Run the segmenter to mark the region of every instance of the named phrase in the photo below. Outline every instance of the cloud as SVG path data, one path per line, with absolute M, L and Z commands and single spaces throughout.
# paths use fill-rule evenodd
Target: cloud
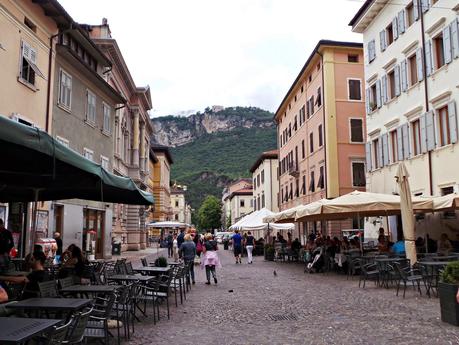
M 319 39 L 329 39 L 359 41 L 361 36 L 352 33 L 347 24 L 361 4 L 343 0 L 310 1 L 300 0 L 170 0 L 166 1 L 152 0 L 131 0 L 128 7 L 122 0 L 59 0 L 74 19 L 82 23 L 99 24 L 104 16 L 108 18 L 112 34 L 120 46 L 137 85 L 150 85 L 154 107 L 152 114 L 156 116 L 184 113 L 189 109 L 201 110 L 210 105 L 217 104 L 228 106 L 239 105 L 251 105 L 274 111 L 279 104 L 307 58 Z

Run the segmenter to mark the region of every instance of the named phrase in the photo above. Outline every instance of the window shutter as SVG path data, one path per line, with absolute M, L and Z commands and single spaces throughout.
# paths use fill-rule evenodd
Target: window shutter
M 423 55 L 422 48 L 418 48 L 416 52 L 416 56 L 417 72 L 417 76 L 419 81 L 422 81 L 424 76 L 423 75 Z
M 406 59 L 401 62 L 401 88 L 403 92 L 407 92 L 406 91 L 408 87 L 408 74 L 407 76 L 408 70 L 407 65 L 407 61 Z
M 404 156 L 403 154 L 404 159 L 408 159 L 411 155 L 411 152 L 409 142 L 409 128 L 407 123 L 402 126 L 402 132 L 403 146 Z
M 375 42 L 374 38 L 373 40 L 369 42 L 369 60 L 370 62 L 374 60 L 376 56 Z
M 378 166 L 379 168 L 383 167 L 383 150 L 382 139 L 380 135 L 377 145 L 378 143 L 378 157 L 376 157 L 378 160 Z
M 457 17 L 450 25 L 451 31 L 451 39 L 452 53 L 452 57 L 455 58 L 459 57 L 459 34 L 458 21 Z
M 427 144 L 426 125 L 426 114 L 422 114 L 420 117 L 420 133 L 421 151 L 422 153 L 426 153 L 427 151 Z
M 382 100 L 383 104 L 387 103 L 388 99 L 387 88 L 387 75 L 383 75 L 381 80 L 382 86 Z
M 398 13 L 398 27 L 399 35 L 403 34 L 405 31 L 405 11 L 403 10 Z
M 449 64 L 452 60 L 452 44 L 451 39 L 450 28 L 451 27 L 447 26 L 443 29 L 443 41 L 444 55 L 445 63 Z
M 370 100 L 371 92 L 370 88 L 367 88 L 366 91 L 366 99 L 365 97 L 366 111 L 367 115 L 371 113 L 370 104 Z
M 386 34 L 385 30 L 381 30 L 379 36 L 380 34 L 380 48 L 381 52 L 384 52 L 386 48 Z
M 395 95 L 398 96 L 401 94 L 400 85 L 400 66 L 398 65 L 396 65 L 394 69 L 394 73 L 395 87 Z
M 433 70 L 433 65 L 432 46 L 432 41 L 430 40 L 426 42 L 425 50 L 426 70 L 427 77 L 428 76 L 430 76 L 432 74 Z
M 371 142 L 367 142 L 365 146 L 366 148 L 366 167 L 368 172 L 370 172 L 372 169 L 371 151 Z
M 415 0 L 413 2 L 413 9 L 414 19 L 417 21 L 419 18 L 419 9 L 418 2 L 419 1 Z
M 383 134 L 381 138 L 382 140 L 382 148 L 383 162 L 384 166 L 386 166 L 390 164 L 389 157 L 388 137 L 388 134 L 386 133 L 384 134 Z
M 378 80 L 376 82 L 376 97 L 377 107 L 380 108 L 381 108 L 382 104 L 381 93 L 381 82 L 382 81 Z
M 425 114 L 426 122 L 426 135 L 427 151 L 431 151 L 436 148 L 435 147 L 435 134 L 434 119 L 434 115 L 433 111 L 430 111 Z
M 22 56 L 28 59 L 31 59 L 30 52 L 31 52 L 31 48 L 30 47 L 26 42 L 22 41 L 21 46 L 22 44 Z
M 452 101 L 448 103 L 448 111 L 449 121 L 450 135 L 451 143 L 456 143 L 458 138 L 457 128 L 457 124 L 456 109 L 455 101 Z
M 397 151 L 398 149 L 397 155 L 398 161 L 400 161 L 404 159 L 403 141 L 402 128 L 401 126 L 397 128 Z
M 397 40 L 399 35 L 398 24 L 398 20 L 396 16 L 394 19 L 393 17 L 392 24 L 393 34 L 394 40 Z

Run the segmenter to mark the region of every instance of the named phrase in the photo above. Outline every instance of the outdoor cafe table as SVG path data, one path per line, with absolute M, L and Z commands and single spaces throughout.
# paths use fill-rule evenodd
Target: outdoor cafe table
M 148 282 L 155 278 L 152 276 L 132 275 L 124 275 L 118 274 L 120 275 L 115 275 L 107 277 L 108 280 L 118 282 L 130 282 L 135 281 L 144 282 Z
M 438 271 L 445 266 L 451 262 L 452 261 L 419 261 L 419 264 L 425 266 L 426 271 L 427 275 L 425 278 L 426 278 L 427 289 L 427 293 L 430 297 L 430 291 L 433 287 L 437 287 L 438 285 L 438 280 L 439 276 Z
M 56 319 L 40 319 L 28 318 L 6 317 L 0 317 L 0 344 L 21 344 L 49 329 L 63 320 Z
M 428 258 L 434 261 L 452 261 L 459 260 L 459 256 L 455 255 L 449 255 L 445 256 L 432 256 Z
M 159 275 L 166 274 L 170 271 L 171 267 L 141 267 L 133 270 L 135 271 L 152 275 Z
M 396 257 L 377 257 L 373 259 L 378 266 L 378 268 L 379 272 L 381 281 L 383 286 L 385 285 L 388 289 L 388 285 L 390 276 L 389 269 L 389 265 L 396 263 L 400 263 L 405 262 L 408 260 L 406 258 Z
M 7 276 L 27 276 L 27 275 L 32 272 L 26 271 L 7 271 L 5 272 L 0 274 L 0 275 Z
M 73 285 L 61 289 L 60 291 L 61 293 L 70 294 L 78 294 L 82 295 L 95 294 L 109 294 L 117 290 L 118 287 L 114 285 Z
M 37 314 L 42 311 L 50 312 L 63 313 L 67 313 L 68 315 L 85 307 L 92 304 L 92 299 L 80 298 L 32 298 L 28 299 L 9 304 L 7 308 L 19 310 L 26 312 L 36 312 Z

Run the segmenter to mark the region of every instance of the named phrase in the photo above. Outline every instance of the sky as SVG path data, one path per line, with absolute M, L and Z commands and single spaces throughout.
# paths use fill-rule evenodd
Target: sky
M 271 111 L 275 111 L 301 69 L 312 50 L 320 39 L 342 40 L 360 42 L 362 35 L 352 33 L 348 23 L 362 4 L 362 0 L 133 0 L 127 2 L 120 0 L 59 0 L 75 21 L 87 24 L 100 24 L 105 16 L 108 20 L 113 38 L 117 40 L 134 80 L 138 86 L 150 85 L 153 105 L 152 116 L 177 115 L 187 115 L 213 105 L 234 106 L 254 106 Z

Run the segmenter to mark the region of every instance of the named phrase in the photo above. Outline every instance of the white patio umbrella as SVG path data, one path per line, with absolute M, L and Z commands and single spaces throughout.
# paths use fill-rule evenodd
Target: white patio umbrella
M 400 206 L 403 229 L 403 232 L 405 240 L 405 247 L 406 255 L 412 265 L 416 263 L 417 259 L 415 243 L 415 232 L 414 217 L 411 193 L 408 178 L 409 178 L 409 174 L 403 162 L 400 162 L 398 167 L 397 172 L 395 177 L 399 187 L 400 201 Z

